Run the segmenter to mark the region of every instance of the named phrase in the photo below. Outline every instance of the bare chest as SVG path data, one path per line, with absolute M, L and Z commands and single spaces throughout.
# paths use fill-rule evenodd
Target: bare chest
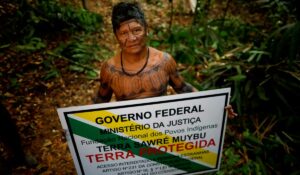
M 111 70 L 111 77 L 110 84 L 117 99 L 118 100 L 125 100 L 150 97 L 159 96 L 165 94 L 167 89 L 169 78 L 167 71 L 164 69 L 163 65 L 158 65 L 146 69 L 142 72 L 136 75 L 131 76 L 127 75 L 121 70 L 113 68 Z

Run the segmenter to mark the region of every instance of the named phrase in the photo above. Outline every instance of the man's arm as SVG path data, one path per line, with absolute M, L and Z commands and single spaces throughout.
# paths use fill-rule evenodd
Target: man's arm
M 169 83 L 177 93 L 181 93 L 194 92 L 198 91 L 197 89 L 188 83 L 184 81 L 183 77 L 181 76 L 180 75 L 177 69 L 177 65 L 176 62 L 170 55 L 166 54 L 164 55 L 168 57 L 168 66 L 165 67 L 169 70 L 166 71 L 168 71 L 170 76 Z
M 198 91 L 197 89 L 188 83 L 184 81 L 182 77 L 179 75 L 175 75 L 180 73 L 177 72 L 176 74 L 171 76 L 170 78 L 170 82 L 169 83 L 177 93 L 183 93 L 194 92 Z
M 113 92 L 113 91 L 110 86 L 110 74 L 109 72 L 107 63 L 105 62 L 102 67 L 101 69 L 100 78 L 100 87 L 96 97 L 93 99 L 94 103 L 98 103 L 109 102 L 111 99 Z
M 187 82 L 184 82 L 183 78 L 180 76 L 178 71 L 177 70 L 177 66 L 175 60 L 170 56 L 166 54 L 164 55 L 167 57 L 169 57 L 168 60 L 169 61 L 167 67 L 166 65 L 167 72 L 168 70 L 170 74 L 170 78 L 169 83 L 177 93 L 178 93 L 197 92 L 198 90 Z M 237 116 L 238 116 L 238 114 L 234 112 L 234 111 L 231 105 L 229 105 L 225 107 L 228 113 L 228 117 L 231 119 Z
M 95 102 L 93 103 L 100 103 L 109 102 L 111 100 L 112 94 L 112 90 L 105 85 L 106 84 L 101 83 L 100 86 L 97 96 L 95 97 L 93 101 Z

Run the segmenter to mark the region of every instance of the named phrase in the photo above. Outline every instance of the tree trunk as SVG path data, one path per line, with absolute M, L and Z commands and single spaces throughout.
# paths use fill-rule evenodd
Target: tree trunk
M 87 0 L 82 0 L 82 5 L 85 10 L 88 10 L 88 4 Z

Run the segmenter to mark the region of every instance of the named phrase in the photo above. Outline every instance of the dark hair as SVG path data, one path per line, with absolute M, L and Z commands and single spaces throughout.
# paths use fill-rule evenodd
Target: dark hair
M 129 3 L 131 2 L 120 2 L 113 7 L 112 14 L 112 19 L 111 17 L 114 34 L 116 31 L 120 26 L 121 23 L 128 20 L 133 19 L 135 19 L 141 24 L 145 27 L 147 27 L 147 25 L 144 14 L 142 10 L 137 2 Z

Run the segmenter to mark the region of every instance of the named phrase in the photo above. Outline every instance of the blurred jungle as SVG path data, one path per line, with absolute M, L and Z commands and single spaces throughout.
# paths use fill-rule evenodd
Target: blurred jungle
M 221 166 L 219 171 L 211 174 L 225 175 L 230 174 L 260 175 L 271 174 L 288 174 L 293 175 L 300 174 L 299 134 L 300 114 L 299 102 L 300 96 L 300 43 L 299 0 L 196 0 L 193 7 L 188 0 L 139 0 L 145 12 L 149 25 L 150 34 L 149 45 L 171 53 L 178 63 L 178 69 L 185 80 L 200 90 L 204 90 L 231 87 L 231 104 L 239 116 L 227 122 Z M 1 105 L 7 110 L 20 137 L 21 145 L 28 163 L 24 165 L 13 165 L 13 159 L 18 156 L 0 139 L 0 173 L 29 175 L 76 174 L 72 158 L 55 108 L 91 104 L 99 86 L 99 72 L 102 62 L 112 56 L 118 47 L 112 31 L 110 15 L 112 7 L 119 0 L 0 0 L 0 93 Z M 4 120 L 1 112 L 0 121 L 4 126 Z

